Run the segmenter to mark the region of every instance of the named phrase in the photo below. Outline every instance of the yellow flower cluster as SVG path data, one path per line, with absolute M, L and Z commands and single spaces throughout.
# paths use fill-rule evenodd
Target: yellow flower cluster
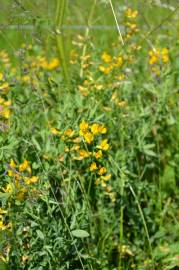
M 6 101 L 4 98 L 0 97 L 0 117 L 2 117 L 6 119 L 8 119 L 10 117 L 11 113 L 11 109 L 10 109 L 12 104 L 10 100 Z
M 113 57 L 109 54 L 105 52 L 103 52 L 103 55 L 102 53 L 101 58 L 103 62 L 103 64 L 99 65 L 99 70 L 105 74 L 106 75 L 107 75 L 112 71 L 115 69 L 117 69 L 121 67 L 122 67 L 122 66 L 124 62 L 124 58 L 120 55 L 116 57 Z
M 37 58 L 37 63 L 36 61 L 37 66 L 38 66 L 50 71 L 56 69 L 59 65 L 60 63 L 58 58 L 54 58 L 49 61 L 46 61 L 48 60 L 44 57 L 40 57 L 42 56 L 38 57 Z
M 130 18 L 128 19 L 133 19 L 137 17 L 138 15 L 138 11 L 136 10 L 134 10 L 130 8 L 129 8 L 127 9 L 126 9 L 125 13 L 125 17 Z
M 11 112 L 11 110 L 12 104 L 10 100 L 6 99 L 6 94 L 8 93 L 9 87 L 9 83 L 5 81 L 5 77 L 3 73 L 1 71 L 0 74 L 0 119 L 4 120 L 3 121 L 3 122 L 7 122 L 5 121 L 10 118 Z
M 131 39 L 133 35 L 134 36 L 139 30 L 136 22 L 136 18 L 138 15 L 138 11 L 136 10 L 134 10 L 130 8 L 129 8 L 125 11 L 124 15 L 127 19 L 127 22 L 125 23 L 126 29 L 127 32 L 125 37 L 127 41 L 128 40 Z
M 26 61 L 24 65 L 24 69 L 25 68 L 28 70 L 33 70 L 41 68 L 45 70 L 51 71 L 54 70 L 59 67 L 60 63 L 59 59 L 55 57 L 53 57 L 50 61 L 45 58 L 47 57 L 40 55 L 36 56 L 32 56 L 28 55 L 26 57 Z M 20 79 L 25 82 L 28 82 L 30 79 L 28 75 L 23 75 L 25 76 L 21 76 Z
M 7 92 L 9 89 L 9 83 L 5 82 L 1 82 L 0 87 L 0 91 L 3 92 Z
M 132 35 L 133 34 L 139 31 L 139 30 L 136 23 L 126 22 L 126 24 L 125 24 L 127 28 L 131 29 L 130 30 L 130 34 L 128 32 L 128 35 Z
M 11 158 L 10 164 L 9 162 L 7 174 L 8 176 L 13 178 L 13 181 L 8 183 L 5 187 L 1 188 L 4 193 L 8 193 L 11 195 L 15 195 L 15 198 L 20 201 L 22 201 L 29 190 L 28 186 L 37 183 L 39 179 L 37 176 L 32 176 L 31 174 L 32 170 L 30 164 L 28 160 L 24 160 L 20 165 L 17 165 Z
M 111 55 L 107 54 L 109 53 L 103 52 L 102 57 L 101 55 L 101 60 L 102 58 L 103 62 L 108 63 L 112 62 L 112 58 Z
M 164 49 L 156 48 L 158 49 L 149 50 L 149 63 L 150 65 L 154 65 L 163 62 L 161 63 L 165 63 L 169 62 L 169 50 L 166 48 L 162 48 Z
M 103 125 L 96 123 L 95 123 L 90 126 L 87 122 L 83 120 L 80 124 L 80 126 L 79 135 L 84 139 L 87 144 L 91 144 L 94 140 L 95 136 L 102 134 L 105 134 L 107 131 L 106 127 Z
M 85 79 L 82 85 L 78 85 L 78 88 L 80 92 L 83 96 L 88 96 L 91 91 L 96 91 L 104 89 L 104 87 L 99 80 L 99 83 L 97 79 L 96 81 L 90 73 L 90 71 L 86 79 L 86 81 Z
M 93 173 L 96 179 L 96 185 L 100 185 L 104 188 L 105 192 L 111 199 L 114 203 L 115 199 L 114 192 L 112 192 L 112 187 L 107 183 L 111 178 L 111 173 L 110 175 L 106 167 L 106 154 L 110 147 L 109 143 L 107 138 L 102 137 L 107 133 L 107 129 L 104 124 L 98 123 L 95 122 L 91 124 L 83 119 L 79 125 L 79 128 L 78 132 L 73 130 L 69 128 L 63 132 L 61 138 L 68 146 L 65 147 L 65 152 L 64 157 L 60 156 L 59 160 L 64 161 L 65 154 L 69 153 L 70 158 L 73 160 L 80 161 L 85 160 L 84 164 L 87 168 L 87 172 Z M 56 131 L 55 132 L 58 135 Z M 53 132 L 54 133 L 54 129 Z
M 60 131 L 53 127 L 50 127 L 50 132 L 54 135 L 60 135 L 61 134 Z

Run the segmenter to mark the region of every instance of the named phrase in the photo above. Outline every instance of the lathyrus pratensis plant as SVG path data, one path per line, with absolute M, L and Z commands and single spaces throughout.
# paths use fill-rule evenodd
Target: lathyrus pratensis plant
M 95 122 L 91 124 L 83 119 L 76 130 L 69 128 L 64 131 L 65 132 L 60 132 L 54 128 L 51 128 L 51 132 L 56 136 L 60 136 L 60 139 L 65 143 L 64 154 L 60 158 L 61 162 L 66 162 L 70 161 L 75 172 L 76 178 L 85 178 L 84 186 L 88 195 L 90 195 L 92 187 L 96 186 L 96 189 L 101 188 L 104 192 L 111 200 L 113 202 L 115 202 L 115 193 L 112 188 L 111 182 L 112 176 L 110 172 L 108 161 L 108 153 L 110 149 L 108 138 L 106 137 L 107 131 L 107 127 L 103 124 Z
M 29 160 L 24 160 L 19 166 L 12 158 L 6 168 L 6 178 L 3 185 L 1 185 L 0 190 L 1 197 L 3 198 L 2 203 L 0 210 L 0 234 L 2 238 L 1 244 L 0 259 L 8 263 L 9 257 L 9 253 L 11 252 L 11 248 L 15 247 L 16 236 L 17 230 L 16 223 L 19 217 L 18 216 L 23 208 L 25 202 L 32 200 L 36 200 L 40 194 L 37 185 L 39 180 L 38 176 L 34 176 L 32 173 L 32 169 Z

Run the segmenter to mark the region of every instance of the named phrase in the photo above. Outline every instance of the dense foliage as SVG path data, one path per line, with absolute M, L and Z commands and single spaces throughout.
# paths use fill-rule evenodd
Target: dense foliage
M 35 32 L 17 37 L 9 30 L 1 31 L 0 46 L 0 182 L 0 269 L 27 270 L 77 270 L 81 269 L 108 270 L 155 270 L 179 269 L 179 221 L 178 198 L 179 163 L 178 86 L 179 67 L 178 20 L 177 8 L 174 3 L 169 4 L 151 1 L 140 9 L 134 0 L 131 7 L 124 0 L 122 5 L 115 0 L 113 4 L 106 1 L 91 1 L 91 11 L 78 0 L 71 8 L 76 15 L 83 10 L 85 18 L 78 18 L 80 23 L 86 21 L 89 26 L 95 26 L 95 20 L 103 21 L 106 13 L 106 24 L 112 22 L 114 29 L 91 30 L 91 28 L 64 32 L 64 36 L 54 38 L 58 31 L 50 31 L 58 21 L 58 11 L 56 22 L 52 21 L 55 4 L 49 1 L 40 10 L 41 2 L 18 1 L 14 7 L 10 1 L 4 1 L 3 8 L 16 8 L 11 19 L 13 23 L 19 18 L 21 24 L 32 23 Z M 65 21 L 72 25 L 74 18 L 70 16 L 70 7 L 67 7 Z M 39 17 L 44 10 L 49 11 L 49 18 Z M 117 20 L 121 29 L 119 35 L 115 29 Z M 1 15 L 0 19 L 4 22 L 8 21 L 6 15 Z

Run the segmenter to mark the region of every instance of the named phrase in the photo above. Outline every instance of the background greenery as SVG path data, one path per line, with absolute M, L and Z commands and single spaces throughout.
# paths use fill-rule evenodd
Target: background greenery
M 70 27 L 63 30 L 62 40 L 58 40 L 57 8 L 58 1 L 22 1 L 2 0 L 0 15 L 0 43 L 1 53 L 0 66 L 3 77 L 1 84 L 8 82 L 8 92 L 4 86 L 0 90 L 1 98 L 12 103 L 9 107 L 10 117 L 1 116 L 0 153 L 1 208 L 8 212 L 2 217 L 5 225 L 12 224 L 10 228 L 4 229 L 0 228 L 0 269 L 49 269 L 57 270 L 78 269 L 122 270 L 127 269 L 179 269 L 179 251 L 178 172 L 179 153 L 178 148 L 178 77 L 179 73 L 178 38 L 179 34 L 178 13 L 178 1 L 112 1 L 124 41 L 123 47 L 117 29 L 94 28 L 97 26 L 116 26 L 113 14 L 108 1 L 87 1 L 75 0 L 67 2 L 63 24 Z M 109 140 L 110 149 L 104 153 L 101 163 L 111 175 L 110 186 L 114 193 L 106 192 L 103 186 L 95 184 L 97 175 L 89 170 L 92 159 L 74 160 L 74 153 L 70 150 L 75 144 L 72 139 L 78 137 L 79 127 L 83 119 L 90 124 L 96 123 L 105 124 L 108 133 L 101 136 Z M 158 48 L 169 48 L 169 60 L 166 64 L 159 60 L 156 65 L 149 65 L 149 52 Z M 105 51 L 111 56 L 112 65 L 120 55 L 123 64 L 107 74 L 100 71 L 100 66 L 108 66 L 101 58 Z M 12 158 L 17 165 L 15 169 L 20 176 L 20 188 L 16 187 L 16 176 L 10 176 Z M 125 10 L 129 7 L 139 12 L 138 16 L 132 20 L 125 17 Z M 127 21 L 137 25 L 138 31 L 132 33 L 128 41 L 126 37 L 129 30 L 126 26 Z M 27 177 L 37 176 L 39 180 L 27 188 L 23 181 Z M 31 172 L 25 171 L 19 174 L 20 166 L 25 160 L 29 161 Z M 90 151 L 96 151 L 95 143 L 89 145 L 84 142 L 79 146 Z M 52 68 L 46 66 L 55 58 L 60 58 L 60 66 Z M 74 132 L 72 137 L 63 134 L 70 128 Z M 15 185 L 13 192 L 6 189 L 8 184 Z M 79 28 L 88 25 L 93 28 Z M 159 70 L 157 74 L 153 67 Z M 68 75 L 64 72 L 66 67 Z

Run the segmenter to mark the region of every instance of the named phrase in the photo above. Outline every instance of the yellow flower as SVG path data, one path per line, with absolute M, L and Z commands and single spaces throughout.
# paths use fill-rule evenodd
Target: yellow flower
M 80 124 L 79 128 L 80 126 L 80 133 L 79 131 L 80 136 L 84 136 L 84 135 L 87 131 L 89 126 L 88 123 L 83 120 Z
M 149 51 L 149 56 L 157 55 L 155 56 L 159 57 L 160 55 L 160 50 L 158 47 L 157 49 L 153 49 Z
M 138 15 L 138 11 L 137 10 L 133 10 L 130 8 L 128 8 L 125 12 L 125 16 L 128 18 L 136 18 Z
M 16 165 L 13 159 L 11 159 L 10 162 L 10 164 L 9 164 L 11 168 L 15 168 L 16 166 Z
M 70 148 L 69 147 L 65 147 L 65 151 L 66 153 L 70 152 Z
M 12 104 L 11 100 L 7 100 L 9 101 L 5 101 L 4 104 L 6 106 L 11 106 Z
M 14 185 L 12 183 L 8 183 L 5 188 L 2 188 L 2 190 L 6 193 L 12 193 L 14 189 Z
M 118 76 L 117 77 L 116 79 L 120 81 L 124 80 L 125 78 L 125 74 L 122 74 Z
M 45 59 L 46 58 L 41 56 L 37 58 L 38 62 L 37 66 L 38 64 L 38 66 L 48 70 L 52 70 L 58 67 L 59 65 L 59 60 L 56 58 L 53 59 L 49 62 Z
M 85 141 L 89 144 L 91 144 L 91 143 L 94 139 L 94 135 L 90 132 L 86 132 L 84 135 L 84 137 Z
M 22 257 L 22 261 L 24 264 L 28 261 L 29 257 L 30 256 L 24 255 Z
M 107 187 L 107 185 L 105 181 L 101 181 L 101 184 L 103 188 Z
M 8 213 L 7 212 L 7 211 L 2 209 L 1 207 L 0 210 L 0 215 Z
M 105 67 L 101 65 L 99 66 L 99 70 L 105 74 L 106 75 L 107 75 L 112 71 L 113 67 L 113 65 L 107 66 L 109 67 Z
M 86 158 L 90 156 L 90 153 L 87 151 L 83 149 L 82 149 L 79 151 L 80 157 Z
M 60 63 L 59 60 L 60 59 L 55 58 L 53 59 L 52 59 L 50 63 L 47 63 L 46 67 L 48 70 L 52 70 L 58 67 Z
M 162 55 L 168 55 L 169 51 L 168 48 L 163 48 L 162 51 Z
M 84 96 L 88 96 L 88 91 L 87 87 L 81 86 L 83 85 L 78 85 L 78 88 L 82 95 Z
M 149 64 L 152 65 L 153 65 L 157 63 L 160 59 L 160 49 L 159 48 L 157 49 L 153 50 L 155 49 L 149 51 L 149 57 L 150 55 Z
M 37 182 L 38 182 L 39 178 L 38 176 L 32 176 L 30 179 L 31 183 L 33 184 Z
M 95 135 L 99 134 L 99 124 L 95 123 L 91 125 L 93 126 L 90 127 L 92 133 Z
M 63 135 L 60 137 L 62 141 L 65 141 L 65 136 Z
M 169 62 L 169 56 L 167 55 L 163 55 L 162 57 L 162 61 L 165 63 Z
M 51 127 L 50 130 L 53 135 L 59 135 L 61 133 L 55 128 Z
M 108 53 L 104 52 L 101 57 L 102 60 L 106 63 L 108 63 L 112 61 L 112 58 Z
M 108 170 L 104 167 L 101 167 L 98 172 L 99 175 L 102 175 L 106 173 L 107 171 Z
M 4 76 L 3 73 L 0 73 L 0 82 L 2 80 Z
M 26 185 L 30 185 L 31 183 L 31 179 L 27 177 L 26 178 L 25 176 L 24 181 Z
M 25 159 L 23 163 L 19 165 L 19 171 L 22 172 L 26 170 L 30 170 L 31 171 L 29 163 L 30 162 L 26 160 Z
M 109 148 L 108 139 L 103 139 L 105 140 L 102 140 L 101 144 L 96 147 L 102 150 L 107 151 Z
M 6 82 L 1 85 L 0 86 L 0 90 L 8 90 L 9 88 L 9 84 Z
M 95 151 L 94 155 L 96 159 L 98 159 L 102 157 L 102 155 L 103 155 L 101 150 L 100 150 L 96 152 Z
M 99 124 L 96 123 L 92 124 L 91 128 L 90 126 L 91 131 L 94 135 L 103 134 L 105 134 L 107 131 L 106 127 L 103 126 L 105 125 L 101 125 Z
M 169 50 L 167 48 L 163 48 L 163 49 L 158 48 L 154 50 L 150 50 L 149 53 L 150 58 L 149 60 L 149 64 L 152 65 L 156 64 L 159 60 L 163 62 L 163 63 L 167 63 L 169 60 L 169 54 L 168 56 Z
M 125 102 L 127 101 L 120 101 L 116 104 L 121 108 L 125 107 L 127 103 Z
M 127 28 L 128 27 L 132 30 L 130 31 L 134 33 L 138 31 L 137 24 L 128 22 L 126 24 Z
M 14 175 L 16 179 L 16 180 L 20 180 L 21 176 L 19 173 L 15 173 L 15 175 Z
M 29 178 L 27 176 L 24 180 L 25 184 L 28 185 L 33 184 L 37 182 L 39 178 L 37 176 L 33 176 Z
M 116 193 L 115 192 L 111 192 L 110 194 L 109 192 L 109 196 L 112 202 L 114 203 L 116 200 Z
M 69 137 L 72 137 L 74 135 L 74 131 L 70 128 L 68 129 L 64 132 L 64 136 L 65 135 Z
M 111 178 L 111 174 L 105 176 L 101 176 L 101 179 L 104 181 L 109 181 Z
M 107 133 L 107 129 L 104 125 L 100 125 L 98 129 L 99 129 L 99 133 L 102 134 L 106 134 Z
M 30 82 L 30 76 L 26 75 L 25 75 L 21 77 L 21 80 L 24 82 Z
M 85 158 L 89 157 L 91 153 L 83 149 L 79 150 L 79 155 L 81 155 L 73 158 L 75 160 L 83 160 Z
M 94 171 L 97 170 L 97 164 L 94 162 L 93 162 L 90 167 L 90 171 Z
M 102 90 L 103 89 L 103 85 L 101 84 L 95 84 L 94 86 L 96 90 Z
M 119 56 L 115 58 L 115 61 L 114 66 L 117 67 L 121 67 L 122 66 L 124 61 L 123 62 L 123 57 L 121 56 Z
M 80 145 L 75 145 L 69 150 L 72 151 L 78 151 L 80 149 Z
M 7 119 L 10 117 L 11 113 L 9 109 L 4 109 L 1 113 L 2 116 Z
M 106 191 L 108 193 L 110 193 L 112 191 L 112 187 L 110 186 L 106 186 L 105 192 Z
M 81 142 L 81 138 L 79 137 L 75 137 L 77 138 L 73 139 L 73 142 L 76 143 L 80 143 Z
M 6 230 L 6 225 L 3 224 L 3 221 L 0 221 L 0 230 L 3 230 L 1 231 Z
M 168 56 L 169 50 L 167 48 L 163 48 L 161 53 L 162 55 L 162 60 L 165 64 L 166 63 L 169 61 L 169 54 Z
M 156 55 L 154 55 L 150 58 L 149 63 L 151 65 L 153 65 L 157 63 L 158 61 L 158 59 Z
M 15 174 L 12 170 L 8 170 L 8 176 L 11 177 L 15 176 Z

